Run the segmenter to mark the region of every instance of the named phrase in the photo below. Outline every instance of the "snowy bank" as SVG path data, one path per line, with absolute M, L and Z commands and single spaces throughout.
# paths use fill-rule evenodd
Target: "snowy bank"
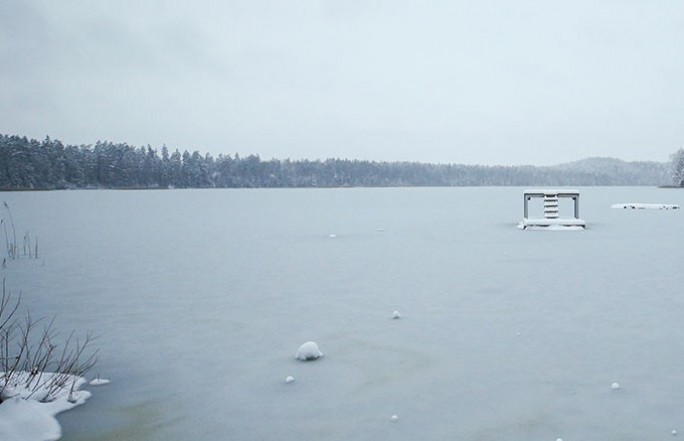
M 15 372 L 6 378 L 5 373 L 0 373 L 0 388 L 3 400 L 0 404 L 0 440 L 25 441 L 47 441 L 56 440 L 61 437 L 61 428 L 55 416 L 62 412 L 84 403 L 91 393 L 79 389 L 87 382 L 84 378 L 74 375 L 51 373 L 40 373 L 33 375 L 27 372 Z

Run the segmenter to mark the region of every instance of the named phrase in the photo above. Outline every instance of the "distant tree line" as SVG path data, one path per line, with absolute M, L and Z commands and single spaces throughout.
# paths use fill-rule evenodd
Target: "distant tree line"
M 158 150 L 149 146 L 137 148 L 124 143 L 98 142 L 93 145 L 65 145 L 48 137 L 42 141 L 14 135 L 0 135 L 0 189 L 10 190 L 27 189 L 110 188 L 246 188 L 269 187 L 442 186 L 613 185 L 662 185 L 664 163 L 628 163 L 607 158 L 611 165 L 591 168 L 575 166 L 536 167 L 532 166 L 492 166 L 449 164 L 429 164 L 410 162 L 382 162 L 342 159 L 312 160 L 262 160 L 259 156 L 219 155 L 215 158 L 209 154 L 175 150 L 171 152 L 165 145 Z M 638 168 L 624 166 L 624 164 L 640 164 Z

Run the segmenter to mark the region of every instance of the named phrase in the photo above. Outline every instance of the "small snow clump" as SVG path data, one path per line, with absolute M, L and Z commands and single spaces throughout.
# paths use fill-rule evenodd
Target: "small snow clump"
M 677 435 L 678 431 L 677 433 L 677 430 L 672 430 L 671 433 L 673 436 Z
M 285 383 L 289 384 L 290 383 L 294 382 L 295 380 L 293 376 L 287 376 L 285 379 Z
M 324 355 L 320 350 L 315 342 L 309 341 L 302 344 L 297 351 L 295 357 L 297 360 L 304 361 L 310 361 L 318 359 Z
M 399 311 L 395 310 L 393 313 L 392 317 L 393 319 L 397 319 L 401 318 L 401 313 L 400 315 Z
M 399 417 L 395 414 L 396 415 L 392 415 L 391 418 L 392 421 L 398 421 Z
M 110 383 L 110 380 L 108 379 L 100 378 L 98 375 L 98 377 L 94 379 L 89 382 L 89 385 L 94 386 L 98 386 L 105 385 Z
M 617 390 L 621 387 L 619 383 L 615 382 L 613 383 L 612 383 L 611 387 L 613 390 Z

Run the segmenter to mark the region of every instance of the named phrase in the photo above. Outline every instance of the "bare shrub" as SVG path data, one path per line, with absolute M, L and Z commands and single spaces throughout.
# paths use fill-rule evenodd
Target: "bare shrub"
M 16 231 L 11 210 L 8 204 L 3 201 L 4 213 L 5 213 L 0 220 L 0 226 L 4 235 L 6 249 L 9 260 L 14 260 L 20 257 Z M 32 242 L 30 234 L 27 230 L 23 238 L 23 256 L 28 256 L 29 259 L 33 258 L 38 259 L 38 241 L 36 236 Z
M 80 339 L 72 332 L 61 344 L 57 342 L 58 334 L 54 326 L 54 320 L 36 319 L 28 312 L 23 316 L 19 315 L 20 296 L 14 299 L 7 292 L 3 278 L 0 300 L 0 403 L 9 398 L 19 395 L 24 398 L 32 398 L 42 402 L 52 401 L 68 391 L 70 397 L 75 387 L 77 379 L 82 376 L 96 364 L 97 350 L 91 350 L 93 339 L 91 333 Z

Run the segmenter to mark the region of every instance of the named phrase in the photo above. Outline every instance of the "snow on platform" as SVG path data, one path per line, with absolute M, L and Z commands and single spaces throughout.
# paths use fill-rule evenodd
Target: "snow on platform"
M 671 210 L 680 209 L 680 206 L 677 204 L 668 204 L 646 203 L 621 203 L 617 204 L 613 204 L 610 208 L 619 209 L 637 209 L 642 210 L 646 209 L 657 210 Z
M 577 189 L 569 188 L 534 188 L 530 189 L 525 189 L 524 192 L 526 194 L 549 195 L 564 195 L 566 194 L 575 195 L 580 193 Z
M 584 220 L 576 218 L 524 218 L 518 225 L 518 229 L 529 230 L 535 229 L 542 230 L 581 230 L 585 228 L 586 224 Z

